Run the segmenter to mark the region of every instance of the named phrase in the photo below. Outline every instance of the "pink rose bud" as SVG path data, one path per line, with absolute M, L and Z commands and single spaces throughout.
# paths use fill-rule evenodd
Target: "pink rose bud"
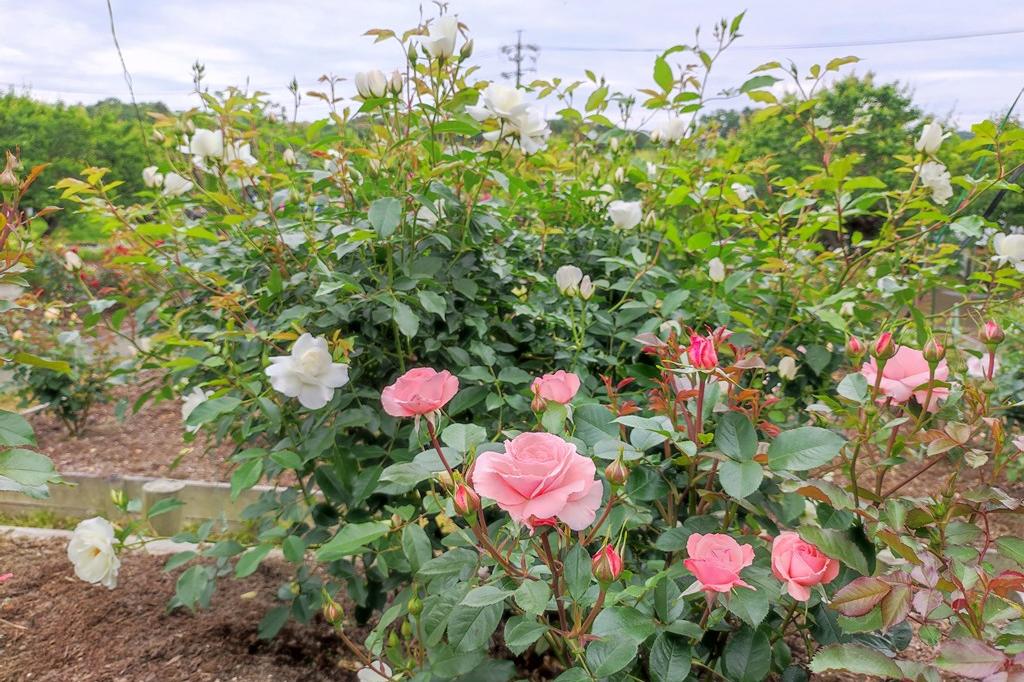
M 895 355 L 896 351 L 896 345 L 893 341 L 891 332 L 885 332 L 879 336 L 872 349 L 871 355 L 878 360 L 887 360 Z
M 858 359 L 865 353 L 866 349 L 863 343 L 855 336 L 850 336 L 847 342 L 846 349 L 848 354 L 854 359 Z
M 468 486 L 464 484 L 459 484 L 456 489 L 453 499 L 453 505 L 457 513 L 464 517 L 475 513 L 481 506 L 479 495 Z
M 691 334 L 690 340 L 691 344 L 687 352 L 690 363 L 694 368 L 706 370 L 714 369 L 718 364 L 718 359 L 714 344 L 712 340 L 696 334 Z
M 323 614 L 328 623 L 336 627 L 340 625 L 344 617 L 344 613 L 342 607 L 332 598 L 326 594 L 324 596 Z
M 839 561 L 825 555 L 815 546 L 801 539 L 796 532 L 787 531 L 782 533 L 772 542 L 771 563 L 772 571 L 777 578 L 785 583 L 790 596 L 797 601 L 807 601 L 811 594 L 810 588 L 816 585 L 830 583 L 839 573 Z
M 946 354 L 946 350 L 944 346 L 933 338 L 930 338 L 925 344 L 922 350 L 925 360 L 932 364 L 938 363 L 939 361 L 943 360 Z
M 687 549 L 688 557 L 683 564 L 700 582 L 706 592 L 728 592 L 737 587 L 753 588 L 740 578 L 740 570 L 751 565 L 754 558 L 753 548 L 748 545 L 741 545 L 728 535 L 722 534 L 712 534 L 702 535 L 694 532 L 687 540 Z
M 540 525 L 553 525 L 556 518 L 574 530 L 582 530 L 593 523 L 602 498 L 603 486 L 595 477 L 596 467 L 592 458 L 578 454 L 575 445 L 558 436 L 542 432 L 524 432 L 505 442 L 505 452 L 486 451 L 478 456 L 474 465 L 472 480 L 477 493 L 493 500 L 517 522 L 534 528 Z
M 423 367 L 409 370 L 381 392 L 381 401 L 385 412 L 396 417 L 405 417 L 430 414 L 439 410 L 451 400 L 457 392 L 459 387 L 458 379 L 447 371 L 438 372 L 430 368 Z
M 542 404 L 548 401 L 565 405 L 572 401 L 579 389 L 581 384 L 579 377 L 573 373 L 558 370 L 552 373 L 548 373 L 534 379 L 531 385 L 531 389 L 535 397 L 534 404 Z
M 1001 327 L 993 319 L 985 322 L 981 331 L 980 339 L 985 344 L 989 346 L 995 346 L 1003 342 L 1005 338 L 1005 334 Z
M 618 579 L 622 572 L 623 566 L 622 559 L 611 545 L 606 545 L 592 558 L 592 572 L 594 577 L 601 583 L 609 583 Z
M 607 480 L 613 485 L 624 485 L 628 479 L 629 475 L 629 470 L 621 459 L 616 459 L 605 468 L 605 475 Z

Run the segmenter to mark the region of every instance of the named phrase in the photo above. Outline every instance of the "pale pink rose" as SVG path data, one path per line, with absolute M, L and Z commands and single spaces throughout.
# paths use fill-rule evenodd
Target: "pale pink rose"
M 967 375 L 973 378 L 983 379 L 987 378 L 990 359 L 989 353 L 985 353 L 982 357 L 968 356 L 966 362 Z M 1001 364 L 998 359 L 995 359 L 993 367 L 993 376 L 999 371 Z
M 914 390 L 929 381 L 929 366 L 921 351 L 905 346 L 898 346 L 895 354 L 885 363 L 879 388 L 882 399 L 886 396 L 891 397 L 894 402 L 901 403 L 907 402 L 912 395 L 923 406 L 927 396 L 927 389 Z M 860 371 L 867 381 L 869 387 L 874 387 L 877 377 L 877 361 L 872 357 L 862 367 Z M 926 408 L 934 413 L 938 408 L 938 401 L 949 397 L 949 388 L 935 386 L 932 390 L 932 402 Z M 946 381 L 949 373 L 947 362 L 943 360 L 936 365 L 934 380 L 939 381 Z
M 569 403 L 579 390 L 581 383 L 578 375 L 562 370 L 551 373 L 548 373 L 534 379 L 531 385 L 531 389 L 536 397 L 542 400 L 563 404 Z
M 735 587 L 753 588 L 740 578 L 740 570 L 750 565 L 753 561 L 754 555 L 753 548 L 749 545 L 741 545 L 733 538 L 724 534 L 712 534 L 702 535 L 694 532 L 687 540 L 687 548 L 688 558 L 684 562 L 684 566 L 697 577 L 706 592 L 728 592 Z
M 390 415 L 398 417 L 405 417 L 429 414 L 439 410 L 453 398 L 459 387 L 458 379 L 447 371 L 438 372 L 430 368 L 423 367 L 410 370 L 398 378 L 393 384 L 386 387 L 381 393 L 381 401 L 385 411 Z
M 596 467 L 590 458 L 580 455 L 573 444 L 555 435 L 542 432 L 525 432 L 505 442 L 505 453 L 489 451 L 480 454 L 474 465 L 471 482 L 479 494 L 492 499 L 516 521 L 531 526 L 550 525 L 555 517 L 574 530 L 582 530 L 593 522 L 602 498 L 603 489 L 600 481 L 595 479 Z
M 831 582 L 839 573 L 839 561 L 825 555 L 815 546 L 801 539 L 797 532 L 787 531 L 782 533 L 772 542 L 771 563 L 772 571 L 777 578 L 785 583 L 790 596 L 799 601 L 807 601 L 811 594 L 810 587 Z

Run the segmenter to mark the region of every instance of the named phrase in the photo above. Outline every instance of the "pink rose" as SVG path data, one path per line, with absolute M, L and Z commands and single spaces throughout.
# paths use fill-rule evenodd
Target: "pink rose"
M 749 545 L 741 545 L 728 535 L 722 534 L 712 534 L 702 535 L 694 532 L 687 540 L 687 552 L 689 557 L 684 561 L 684 565 L 701 583 L 705 591 L 728 592 L 735 587 L 753 588 L 742 580 L 739 575 L 741 569 L 750 565 L 753 561 L 754 555 L 753 548 Z
M 489 451 L 480 454 L 474 465 L 471 482 L 479 494 L 492 499 L 516 521 L 534 528 L 539 525 L 550 525 L 556 517 L 574 530 L 582 530 L 594 521 L 597 509 L 601 502 L 603 489 L 600 481 L 595 479 L 596 466 L 590 458 L 578 454 L 574 445 L 555 435 L 542 432 L 525 432 L 505 442 L 505 453 Z
M 563 405 L 569 403 L 579 390 L 581 383 L 579 377 L 573 373 L 558 370 L 552 373 L 545 374 L 534 379 L 531 385 L 531 389 L 536 399 L 558 403 Z
M 714 342 L 711 338 L 707 338 L 691 333 L 690 346 L 687 351 L 690 363 L 694 368 L 708 370 L 713 369 L 719 364 Z
M 459 387 L 458 379 L 447 371 L 438 372 L 430 368 L 423 367 L 409 370 L 381 392 L 381 401 L 385 411 L 390 415 L 398 417 L 405 417 L 429 414 L 439 410 L 453 398 Z
M 914 390 L 929 381 L 929 365 L 921 351 L 904 346 L 898 346 L 894 355 L 885 362 L 879 387 L 881 394 L 890 397 L 896 403 L 906 403 L 912 395 L 923 406 L 927 396 L 927 389 Z M 869 387 L 873 387 L 877 379 L 878 366 L 876 359 L 872 358 L 862 366 L 860 372 L 867 380 Z M 949 394 L 948 388 L 935 386 L 932 390 L 932 402 L 926 408 L 934 413 L 938 408 L 938 401 L 947 398 Z M 948 377 L 949 372 L 947 363 L 943 360 L 936 365 L 934 380 L 945 381 Z
M 810 597 L 810 587 L 831 582 L 839 573 L 839 561 L 825 555 L 815 546 L 801 539 L 797 532 L 787 531 L 779 534 L 772 543 L 771 560 L 771 567 L 775 576 L 786 584 L 788 592 L 796 601 L 807 601 Z

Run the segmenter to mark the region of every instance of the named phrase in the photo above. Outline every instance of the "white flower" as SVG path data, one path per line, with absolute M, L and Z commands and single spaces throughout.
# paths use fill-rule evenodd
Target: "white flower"
M 953 194 L 952 186 L 950 181 L 951 177 L 948 171 L 944 165 L 938 162 L 932 161 L 927 161 L 919 167 L 920 178 L 923 185 L 932 191 L 932 200 L 937 204 L 942 205 L 946 204 Z
M 593 296 L 596 287 L 591 280 L 590 276 L 586 275 L 581 280 L 579 284 L 579 292 L 580 296 L 584 301 L 588 300 Z
M 580 292 L 580 285 L 583 278 L 583 273 L 581 269 L 572 265 L 563 265 L 555 272 L 555 281 L 561 293 L 570 297 L 575 295 Z
M 840 315 L 847 317 L 852 316 L 855 310 L 855 303 L 852 301 L 846 301 L 841 304 L 840 309 Z
M 919 151 L 927 155 L 934 155 L 937 151 L 946 135 L 944 135 L 941 127 L 937 122 L 933 121 L 924 126 L 919 138 L 915 144 L 915 148 Z
M 714 282 L 721 282 L 725 280 L 726 274 L 724 263 L 722 261 L 719 257 L 713 257 L 708 264 L 708 271 L 709 279 Z
M 970 355 L 967 357 L 966 368 L 968 376 L 981 379 L 987 378 L 988 365 L 989 361 L 989 354 L 985 353 L 981 358 Z M 993 372 L 993 376 L 997 373 L 1000 367 L 1000 363 L 997 358 L 994 363 Z
M 386 673 L 387 677 L 383 677 L 375 670 L 369 667 L 364 667 L 358 671 L 356 675 L 358 682 L 387 682 L 393 673 L 392 669 L 386 664 L 378 660 L 375 664 L 376 667 Z
M 159 173 L 157 166 L 150 166 L 143 169 L 142 174 L 144 185 L 148 188 L 152 188 L 159 187 L 163 182 L 163 174 Z
M 480 103 L 476 106 L 467 107 L 467 112 L 478 121 L 482 121 L 492 118 L 496 118 L 506 121 L 512 122 L 528 110 L 529 105 L 523 102 L 523 92 L 515 88 L 496 83 L 490 83 L 482 93 L 480 97 Z
M 394 94 L 399 94 L 402 92 L 404 85 L 404 78 L 401 72 L 396 69 L 392 73 L 388 80 L 388 89 Z
M 656 125 L 650 135 L 651 142 L 664 142 L 670 144 L 676 142 L 685 136 L 686 128 L 686 123 L 680 118 L 676 117 L 672 117 Z
M 284 162 L 288 165 L 296 165 L 298 160 L 296 154 L 293 149 L 287 148 L 283 153 L 282 157 Z
M 658 166 L 652 162 L 648 161 L 646 163 L 646 172 L 649 178 L 655 178 L 658 173 Z
M 383 97 L 388 93 L 389 83 L 387 76 L 380 70 L 374 69 L 367 72 L 358 72 L 355 76 L 355 83 L 358 94 L 365 99 Z
M 234 142 L 224 148 L 223 160 L 228 163 L 235 161 L 239 161 L 246 165 L 253 165 L 257 163 L 257 159 L 252 155 L 249 142 Z
M 637 226 L 641 221 L 643 217 L 641 201 L 628 202 L 620 200 L 614 200 L 608 206 L 608 215 L 614 226 L 621 229 L 630 229 Z
M 791 380 L 795 378 L 797 373 L 797 366 L 794 358 L 790 356 L 784 356 L 778 363 L 778 373 L 780 377 L 787 380 Z
M 334 390 L 343 386 L 348 382 L 348 366 L 341 363 L 334 363 L 328 348 L 326 339 L 322 336 L 314 338 L 308 333 L 304 333 L 293 345 L 290 355 L 270 357 L 271 364 L 265 371 L 274 389 L 289 397 L 297 397 L 302 405 L 309 409 L 319 409 L 328 403 L 333 396 Z
M 612 151 L 617 152 L 620 146 L 620 141 L 618 136 L 610 138 L 609 144 Z
M 993 239 L 993 248 L 996 254 L 994 258 L 1001 263 L 1010 263 L 1019 271 L 1024 272 L 1024 235 L 1016 234 L 1009 234 L 997 233 Z
M 83 265 L 83 262 L 79 254 L 72 250 L 68 250 L 64 252 L 65 269 L 73 272 L 81 269 Z
M 751 187 L 738 182 L 732 183 L 731 188 L 740 200 L 744 202 L 756 196 L 754 191 Z
M 76 526 L 67 548 L 67 556 L 73 565 L 76 576 L 81 580 L 94 584 L 101 584 L 109 589 L 116 587 L 120 562 L 114 549 L 114 528 L 105 518 L 95 517 L 81 522 Z
M 458 21 L 453 15 L 444 15 L 432 23 L 429 28 L 429 34 L 423 45 L 432 58 L 448 58 L 454 54 L 456 40 L 458 33 Z
M 522 113 L 507 120 L 501 119 L 501 129 L 486 132 L 483 136 L 486 140 L 494 142 L 502 138 L 513 138 L 513 145 L 518 147 L 526 154 L 532 154 L 544 148 L 547 137 L 551 134 L 547 123 L 539 113 L 531 109 L 528 109 Z
M 625 168 L 621 166 L 616 168 L 614 175 L 614 179 L 616 182 L 621 184 L 625 178 Z
M 208 399 L 212 392 L 203 390 L 199 387 L 194 387 L 192 391 L 183 396 L 181 408 L 181 416 L 183 422 L 187 422 L 189 416 L 197 407 Z M 199 426 L 186 426 L 186 431 L 193 433 L 199 430 Z
M 221 130 L 212 130 L 200 128 L 196 130 L 191 139 L 189 145 L 189 152 L 200 159 L 204 159 L 208 157 L 221 158 L 224 152 L 223 139 L 223 134 Z
M 164 187 L 163 194 L 166 196 L 179 196 L 191 190 L 194 186 L 192 182 L 184 177 L 174 172 L 169 172 L 164 179 Z

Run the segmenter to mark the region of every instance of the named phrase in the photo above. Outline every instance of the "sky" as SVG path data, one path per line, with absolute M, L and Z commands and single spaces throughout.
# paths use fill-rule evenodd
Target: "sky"
M 838 56 L 857 55 L 863 60 L 847 70 L 862 73 L 872 70 L 881 81 L 898 81 L 911 87 L 915 102 L 930 114 L 964 126 L 1006 110 L 1024 85 L 1024 3 L 994 0 L 782 0 L 450 0 L 448 7 L 470 28 L 479 78 L 496 81 L 509 68 L 500 46 L 513 42 L 520 28 L 525 42 L 539 46 L 534 77 L 582 78 L 586 68 L 606 77 L 614 89 L 629 92 L 652 85 L 653 52 L 611 51 L 624 48 L 660 49 L 693 41 L 694 29 L 701 25 L 707 40 L 716 20 L 747 10 L 741 32 L 743 36 L 715 67 L 711 90 L 740 86 L 755 66 L 771 60 L 792 61 L 803 67 Z M 286 87 L 294 75 L 303 91 L 318 88 L 317 77 L 329 72 L 349 79 L 340 85 L 343 95 L 354 96 L 353 74 L 374 67 L 390 72 L 403 61 L 395 43 L 375 44 L 362 34 L 369 28 L 408 29 L 437 12 L 434 3 L 404 0 L 111 0 L 118 37 L 138 101 L 161 100 L 176 109 L 199 105 L 192 91 L 191 66 L 197 59 L 205 65 L 207 85 L 214 90 L 232 84 L 267 91 L 275 102 L 291 102 Z M 47 100 L 88 103 L 111 96 L 128 101 L 128 91 L 111 37 L 106 0 L 0 0 L 5 35 L 0 44 L 0 86 Z M 843 44 L 1016 31 L 1000 35 L 879 45 L 847 46 Z M 324 116 L 326 106 L 306 96 L 298 116 L 308 120 Z M 742 107 L 750 102 L 739 98 L 732 106 Z M 594 48 L 588 51 L 558 49 L 567 47 Z

